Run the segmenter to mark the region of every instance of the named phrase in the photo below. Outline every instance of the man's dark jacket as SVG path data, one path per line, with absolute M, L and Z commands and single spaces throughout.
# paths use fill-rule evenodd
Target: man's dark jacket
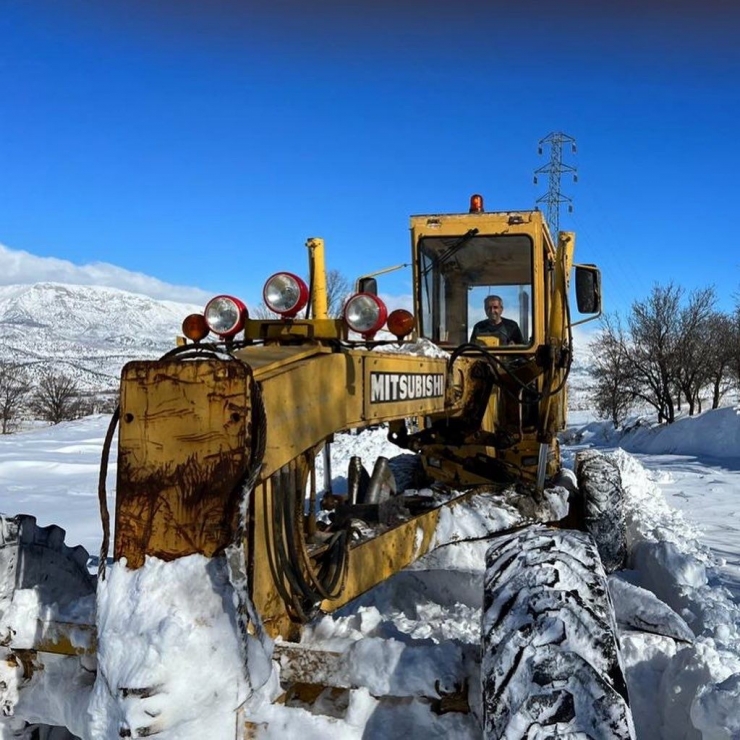
M 470 342 L 475 342 L 478 336 L 497 336 L 501 345 L 514 344 L 525 344 L 519 326 L 515 321 L 502 317 L 500 324 L 494 324 L 491 320 L 487 319 L 477 322 L 474 326 Z

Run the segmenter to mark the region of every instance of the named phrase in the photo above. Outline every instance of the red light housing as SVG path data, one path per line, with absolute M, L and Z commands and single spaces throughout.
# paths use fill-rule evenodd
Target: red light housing
M 470 198 L 470 202 L 469 213 L 480 213 L 484 212 L 484 206 L 483 199 L 482 195 L 478 194 L 473 194 Z
M 360 334 L 366 339 L 371 339 L 375 334 L 385 323 L 388 314 L 387 309 L 383 301 L 375 295 L 368 293 L 357 293 L 349 298 L 345 305 L 343 315 L 346 323 L 350 329 Z
M 396 309 L 390 313 L 387 319 L 387 327 L 390 332 L 396 336 L 399 341 L 412 332 L 415 326 L 415 319 L 412 313 L 404 309 Z
M 287 272 L 280 272 L 273 275 L 267 280 L 263 289 L 263 299 L 266 306 L 272 311 L 286 318 L 293 318 L 305 307 L 309 296 L 309 290 L 305 282 L 295 274 Z
M 206 306 L 204 313 L 205 321 L 211 331 L 223 338 L 231 338 L 243 329 L 248 315 L 247 307 L 240 299 L 226 295 L 219 295 L 210 300 Z

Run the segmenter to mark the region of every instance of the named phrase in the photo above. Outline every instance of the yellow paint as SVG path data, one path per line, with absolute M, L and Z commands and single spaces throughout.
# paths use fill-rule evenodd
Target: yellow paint
M 389 421 L 395 434 L 405 432 L 404 419 L 412 419 L 419 430 L 434 430 L 434 436 L 409 437 L 410 448 L 424 453 L 427 471 L 438 480 L 459 486 L 489 483 L 505 469 L 522 480 L 533 481 L 540 442 L 552 443 L 548 472 L 556 471 L 560 454 L 553 434 L 564 419 L 565 392 L 542 404 L 536 423 L 523 423 L 518 400 L 522 384 L 532 384 L 540 391 L 555 388 L 563 378 L 562 368 L 539 365 L 545 347 L 558 359 L 567 344 L 566 292 L 573 258 L 574 234 L 562 233 L 555 249 L 541 213 L 534 211 L 413 216 L 411 222 L 415 282 L 420 278 L 416 249 L 423 235 L 458 237 L 474 227 L 483 235 L 526 234 L 532 242 L 532 346 L 518 349 L 488 347 L 502 357 L 516 356 L 517 364 L 495 370 L 478 356 L 460 357 L 450 369 L 446 359 L 402 355 L 346 346 L 347 331 L 341 320 L 328 319 L 323 239 L 308 240 L 314 287 L 311 320 L 248 321 L 245 336 L 250 344 L 234 351 L 235 361 L 132 363 L 123 371 L 115 557 L 127 557 L 133 568 L 149 553 L 168 559 L 199 551 L 210 556 L 222 551 L 236 530 L 233 493 L 249 465 L 254 436 L 264 434 L 264 457 L 251 502 L 247 540 L 249 579 L 253 599 L 271 634 L 295 639 L 301 631 L 289 604 L 292 587 L 280 561 L 278 543 L 292 544 L 303 554 L 300 567 L 309 578 L 322 549 L 309 541 L 302 513 L 295 532 L 284 533 L 272 517 L 288 480 L 292 490 L 304 490 L 314 456 L 335 433 Z M 376 536 L 352 547 L 343 593 L 322 603 L 323 610 L 335 610 L 430 550 L 440 508 L 389 528 L 379 528 Z M 257 429 L 253 408 L 258 401 L 265 406 L 265 429 Z M 415 293 L 417 315 L 423 309 Z
M 210 556 L 222 551 L 233 539 L 238 517 L 238 482 L 246 471 L 249 461 L 250 434 L 248 426 L 251 412 L 246 368 L 239 362 L 210 361 L 182 362 L 171 360 L 156 362 L 133 362 L 126 365 L 122 373 L 114 557 L 127 557 L 130 567 L 140 567 L 147 553 L 168 560 L 197 552 Z
M 309 251 L 309 267 L 313 282 L 311 295 L 312 305 L 312 309 L 311 314 L 313 318 L 320 320 L 324 320 L 328 318 L 328 302 L 327 283 L 325 263 L 324 240 L 319 238 L 312 238 L 307 241 L 306 245 Z

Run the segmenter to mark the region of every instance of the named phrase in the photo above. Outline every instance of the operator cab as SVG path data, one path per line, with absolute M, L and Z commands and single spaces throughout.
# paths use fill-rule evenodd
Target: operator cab
M 475 324 L 489 318 L 482 336 L 475 336 L 475 343 L 501 353 L 534 354 L 540 346 L 552 344 L 552 336 L 565 337 L 566 327 L 596 319 L 601 311 L 600 271 L 593 265 L 572 265 L 575 234 L 561 231 L 556 245 L 540 210 L 484 212 L 481 195 L 473 195 L 469 213 L 434 214 L 410 216 L 415 293 L 414 305 L 419 335 L 449 350 L 472 341 Z M 569 280 L 571 268 L 575 268 L 575 308 L 584 317 L 570 324 Z M 487 316 L 483 306 L 489 296 L 493 304 L 503 303 L 503 313 L 496 304 L 497 313 Z M 505 332 L 499 325 L 498 313 L 507 325 Z M 557 270 L 563 283 L 555 285 Z
M 470 341 L 473 329 L 476 323 L 487 319 L 484 309 L 485 298 L 496 295 L 503 301 L 503 319 L 515 321 L 519 328 L 523 342 L 518 344 L 519 349 L 531 345 L 532 287 L 533 242 L 527 234 L 500 235 L 476 233 L 474 228 L 459 236 L 422 236 L 418 243 L 421 334 L 438 344 L 456 346 Z M 487 344 L 500 344 L 495 342 L 482 341 Z

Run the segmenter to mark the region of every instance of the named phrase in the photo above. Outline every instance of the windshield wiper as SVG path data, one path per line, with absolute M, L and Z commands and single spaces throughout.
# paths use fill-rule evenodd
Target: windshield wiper
M 478 228 L 471 228 L 462 236 L 443 252 L 438 255 L 427 267 L 422 274 L 423 278 L 433 269 L 437 268 L 446 262 L 463 246 L 479 233 Z

